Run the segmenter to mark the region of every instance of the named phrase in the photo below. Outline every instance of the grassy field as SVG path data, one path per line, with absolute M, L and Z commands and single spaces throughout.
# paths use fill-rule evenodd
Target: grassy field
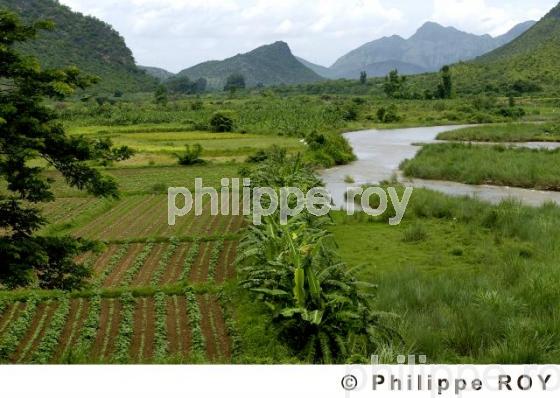
M 447 132 L 440 133 L 437 138 L 441 140 L 468 141 L 493 142 L 513 142 L 550 141 L 555 142 L 560 140 L 560 125 L 547 123 L 543 124 L 525 123 L 510 123 L 508 124 L 499 124 L 469 127 Z
M 560 175 L 557 170 L 560 163 L 560 150 L 513 148 L 501 146 L 484 146 L 455 143 L 448 144 L 432 144 L 423 146 L 415 158 L 405 161 L 401 166 L 405 176 L 427 179 L 440 180 L 447 180 L 471 184 L 486 184 L 538 189 L 543 190 L 560 190 Z
M 177 159 L 176 155 L 184 152 L 186 144 L 192 146 L 197 144 L 202 146 L 202 159 L 221 163 L 229 161 L 244 161 L 246 157 L 255 153 L 256 151 L 266 149 L 274 145 L 283 147 L 290 152 L 302 152 L 305 146 L 300 139 L 293 137 L 283 137 L 275 135 L 262 135 L 232 132 L 219 133 L 208 131 L 194 131 L 177 124 L 164 124 L 160 125 L 146 125 L 119 127 L 109 126 L 72 127 L 70 131 L 71 134 L 99 138 L 110 138 L 115 145 L 125 145 L 135 150 L 135 155 L 130 159 L 121 163 L 118 167 L 130 167 L 177 164 Z
M 499 112 L 508 100 L 467 98 L 446 101 L 390 100 L 357 95 L 282 95 L 269 89 L 230 97 L 220 94 L 199 98 L 180 98 L 164 106 L 152 104 L 152 98 L 120 99 L 111 104 L 72 102 L 56 104 L 71 135 L 84 135 L 92 139 L 109 138 L 117 145 L 128 145 L 137 152 L 132 159 L 97 169 L 115 178 L 120 187 L 120 199 L 97 199 L 67 186 L 60 174 L 49 167 L 46 172 L 57 200 L 41 205 L 50 223 L 39 233 L 53 236 L 70 235 L 100 241 L 99 249 L 77 259 L 94 270 L 87 289 L 69 292 L 40 290 L 33 286 L 27 289 L 0 291 L 0 363 L 297 363 L 303 360 L 286 344 L 266 306 L 238 285 L 238 267 L 235 262 L 246 224 L 240 216 L 184 216 L 172 228 L 166 224 L 167 189 L 170 185 L 194 188 L 194 178 L 201 177 L 205 186 L 218 187 L 222 178 L 237 177 L 248 167 L 247 157 L 276 144 L 291 154 L 300 153 L 319 168 L 348 162 L 351 156 L 338 132 L 358 129 L 465 123 L 513 122 Z M 389 347 L 402 353 L 426 353 L 431 362 L 558 362 L 558 275 L 553 265 L 558 257 L 558 208 L 544 208 L 539 212 L 511 204 L 494 207 L 471 201 L 415 192 L 409 213 L 399 228 L 359 215 L 352 218 L 335 213 L 332 229 L 343 260 L 351 266 L 364 265 L 359 276 L 380 286 L 372 306 L 397 315 L 392 327 L 404 337 L 405 347 Z M 417 158 L 404 165 L 406 173 L 427 178 L 446 178 L 473 183 L 486 182 L 553 189 L 560 187 L 557 176 L 558 152 L 550 152 L 444 144 L 424 147 Z M 555 118 L 555 102 L 526 98 L 517 102 L 526 111 L 522 120 L 547 122 Z M 207 124 L 214 111 L 231 111 L 236 123 L 232 132 L 213 133 Z M 174 153 L 181 153 L 186 145 L 201 144 L 204 165 L 178 166 Z M 398 118 L 386 124 L 376 118 L 379 108 L 393 108 Z M 512 130 L 496 124 L 494 132 Z
M 395 313 L 400 317 L 397 321 L 409 352 L 426 354 L 430 363 L 557 363 L 560 359 L 559 296 L 555 293 L 560 287 L 558 261 L 560 250 L 559 208 L 552 205 L 537 209 L 528 208 L 512 202 L 492 206 L 470 199 L 451 198 L 424 190 L 414 190 L 403 224 L 395 227 L 387 225 L 385 217 L 376 219 L 362 214 L 350 216 L 340 213 L 334 215 L 335 224 L 331 229 L 338 243 L 342 259 L 352 266 L 361 266 L 361 274 L 365 280 L 378 284 L 376 305 L 379 310 Z

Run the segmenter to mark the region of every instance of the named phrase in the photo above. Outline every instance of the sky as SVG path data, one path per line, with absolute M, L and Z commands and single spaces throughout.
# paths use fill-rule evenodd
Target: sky
M 315 0 L 60 0 L 59 2 L 87 15 L 92 15 L 110 24 L 121 34 L 132 51 L 138 64 L 159 67 L 175 72 L 207 60 L 222 59 L 280 40 L 287 41 L 294 54 L 316 63 L 329 66 L 341 56 L 364 43 L 395 34 L 408 38 L 426 21 L 432 21 L 471 33 L 498 35 L 504 33 L 516 24 L 528 20 L 538 20 L 557 4 L 557 0 Z

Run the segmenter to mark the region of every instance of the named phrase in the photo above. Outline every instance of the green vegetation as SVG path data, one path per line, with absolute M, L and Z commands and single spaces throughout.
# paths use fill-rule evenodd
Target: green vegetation
M 404 352 L 426 354 L 430 363 L 557 363 L 560 357 L 558 318 L 559 298 L 554 292 L 558 290 L 559 272 L 557 265 L 560 239 L 559 232 L 560 209 L 552 204 L 530 209 L 514 202 L 507 202 L 494 206 L 473 199 L 449 197 L 423 189 L 415 189 L 402 224 L 396 227 L 388 226 L 385 217 L 373 218 L 361 213 L 354 216 L 334 212 L 335 226 L 330 228 L 338 244 L 340 257 L 351 267 L 360 266 L 359 278 L 378 285 L 375 304 L 377 309 L 402 315 L 398 328 L 408 348 Z
M 470 184 L 486 184 L 511 186 L 544 190 L 560 190 L 560 176 L 557 171 L 557 166 L 560 162 L 560 149 L 556 150 L 520 148 L 510 148 L 502 146 L 485 146 L 456 143 L 449 144 L 433 144 L 423 146 L 414 159 L 403 162 L 401 168 L 406 176 L 426 179 L 455 181 Z
M 441 140 L 469 141 L 492 142 L 519 142 L 542 141 L 560 141 L 560 125 L 551 123 L 543 124 L 521 123 L 511 123 L 506 124 L 470 127 L 460 129 L 439 134 L 437 138 Z
M 0 185 L 1 215 L 0 363 L 338 363 L 367 362 L 370 354 L 427 354 L 430 362 L 487 363 L 557 362 L 560 356 L 558 298 L 559 208 L 550 204 L 534 210 L 510 201 L 494 206 L 466 198 L 453 198 L 423 190 L 415 190 L 402 225 L 392 228 L 386 223 L 393 210 L 378 218 L 338 214 L 317 218 L 305 213 L 279 226 L 278 214 L 265 218 L 263 225 L 249 227 L 242 216 L 185 215 L 173 227 L 167 224 L 167 187 L 194 187 L 194 178 L 201 177 L 205 186 L 219 187 L 221 178 L 251 177 L 253 186 L 295 186 L 304 190 L 319 185 L 317 169 L 348 163 L 356 158 L 340 132 L 363 129 L 474 123 L 490 123 L 441 134 L 439 139 L 506 142 L 558 141 L 558 101 L 553 61 L 531 65 L 556 47 L 556 12 L 510 46 L 528 51 L 506 51 L 499 62 L 508 72 L 488 66 L 489 73 L 460 71 L 497 63 L 483 60 L 443 68 L 439 73 L 404 78 L 395 70 L 386 79 L 366 78 L 371 69 L 358 69 L 351 80 L 324 81 L 296 60 L 283 42 L 223 61 L 204 63 L 175 76 L 151 70 L 162 79 L 159 87 L 136 69 L 120 38 L 93 19 L 80 17 L 76 32 L 95 61 L 82 58 L 67 27 L 77 16 L 52 1 L 0 1 L 16 8 L 63 11 L 62 30 L 47 33 L 53 40 L 15 44 L 14 40 L 32 34 L 11 15 L 2 12 L 4 68 L 0 67 L 1 170 L 6 180 Z M 559 190 L 560 151 L 444 143 L 422 147 L 417 157 L 401 165 L 407 176 Z M 66 96 L 88 82 L 73 67 L 63 71 L 37 70 L 29 60 L 18 61 L 14 48 L 32 51 L 45 50 L 42 59 L 69 60 L 104 79 L 95 98 Z M 90 37 L 101 37 L 114 44 L 105 50 L 91 49 Z M 107 94 L 105 85 L 114 78 L 123 83 Z M 529 68 L 518 71 L 521 52 Z M 541 39 L 548 28 L 551 39 Z
M 512 42 L 489 53 L 470 63 L 463 63 L 453 67 L 453 74 L 459 78 L 457 90 L 465 93 L 482 92 L 494 92 L 506 94 L 522 95 L 528 93 L 547 92 L 557 94 L 559 85 L 560 45 L 560 4 L 553 9 L 541 20 L 524 34 Z
M 227 90 L 247 87 L 266 86 L 284 84 L 293 84 L 319 81 L 323 79 L 310 69 L 306 67 L 295 58 L 287 44 L 283 42 L 278 42 L 263 46 L 244 54 L 240 54 L 222 61 L 209 61 L 193 66 L 178 73 L 177 78 L 186 76 L 192 80 L 196 80 L 202 78 L 206 80 L 209 88 L 216 90 Z M 232 75 L 237 78 L 231 80 Z M 240 75 L 244 79 L 239 79 Z
M 344 363 L 348 361 L 367 362 L 368 355 L 398 340 L 394 331 L 390 328 L 382 315 L 374 311 L 371 300 L 374 286 L 356 279 L 353 271 L 338 261 L 332 240 L 325 228 L 327 219 L 313 216 L 306 212 L 288 219 L 286 226 L 279 223 L 279 211 L 271 216 L 265 217 L 262 225 L 250 227 L 240 246 L 242 250 L 238 260 L 241 266 L 241 285 L 268 307 L 272 321 L 282 341 L 286 341 L 296 356 L 305 363 Z M 312 188 L 320 185 L 311 169 L 302 164 L 299 158 L 286 158 L 284 153 L 279 152 L 272 155 L 250 174 L 257 185 L 276 188 L 294 186 L 305 192 Z
M 35 205 L 51 201 L 54 197 L 49 180 L 42 173 L 43 169 L 29 164 L 36 159 L 42 159 L 60 172 L 68 185 L 100 197 L 118 197 L 117 186 L 113 180 L 91 167 L 91 161 L 99 161 L 103 164 L 128 158 L 131 153 L 127 147 L 112 148 L 110 139 L 91 140 L 83 137 L 68 137 L 52 112 L 44 104 L 46 98 L 62 99 L 78 88 L 83 88 L 91 84 L 91 78 L 81 76 L 76 68 L 41 70 L 34 59 L 22 56 L 14 47 L 19 43 L 25 43 L 36 35 L 38 30 L 50 27 L 49 23 L 39 22 L 32 25 L 24 25 L 16 14 L 0 10 L 0 57 L 4 60 L 0 70 L 1 91 L 0 98 L 0 175 L 7 188 L 0 196 L 0 228 L 7 232 L 0 236 L 0 262 L 3 266 L 0 272 L 0 282 L 9 288 L 27 286 L 34 282 L 44 288 L 72 289 L 80 287 L 89 275 L 89 269 L 74 263 L 73 257 L 93 247 L 90 243 L 68 237 L 51 237 L 34 235 L 46 222 Z
M 131 51 L 126 45 L 123 38 L 109 25 L 93 17 L 80 14 L 54 0 L 0 0 L 0 9 L 7 9 L 17 12 L 29 24 L 41 19 L 54 21 L 54 30 L 41 32 L 37 40 L 17 45 L 24 53 L 37 57 L 44 68 L 58 68 L 74 66 L 85 72 L 100 77 L 100 83 L 87 91 L 92 94 L 101 93 L 112 95 L 118 91 L 130 92 L 152 90 L 156 85 L 156 80 L 137 68 Z

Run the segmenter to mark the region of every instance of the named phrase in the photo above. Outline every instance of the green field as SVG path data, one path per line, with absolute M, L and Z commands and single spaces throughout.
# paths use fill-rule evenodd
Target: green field
M 425 353 L 431 363 L 558 363 L 560 353 L 558 319 L 559 297 L 554 292 L 558 290 L 559 218 L 559 208 L 551 205 L 536 209 L 528 208 L 513 202 L 492 206 L 471 199 L 451 198 L 425 190 L 415 189 L 403 223 L 395 227 L 388 226 L 385 218 L 377 219 L 361 214 L 354 216 L 335 214 L 335 223 L 331 230 L 339 245 L 341 258 L 351 266 L 360 266 L 360 276 L 378 285 L 376 307 L 380 310 L 394 313 L 399 316 L 396 321 L 407 345 L 406 351 Z
M 500 124 L 481 126 L 469 127 L 448 132 L 440 133 L 437 138 L 441 140 L 468 141 L 493 142 L 514 142 L 549 141 L 553 142 L 560 141 L 560 127 L 556 124 L 544 123 L 546 124 L 536 123 L 510 123 L 508 124 Z
M 538 189 L 543 190 L 560 190 L 560 176 L 557 171 L 557 166 L 560 162 L 560 150 L 517 148 L 501 146 L 485 146 L 457 143 L 444 144 L 432 144 L 423 146 L 414 159 L 404 161 L 401 167 L 405 176 L 425 179 L 454 181 L 470 184 L 486 184 Z

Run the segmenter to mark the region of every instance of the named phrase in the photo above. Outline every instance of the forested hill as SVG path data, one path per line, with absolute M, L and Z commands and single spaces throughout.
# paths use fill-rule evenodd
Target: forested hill
M 522 35 L 510 43 L 483 56 L 470 63 L 456 65 L 453 69 L 462 90 L 470 86 L 475 92 L 485 88 L 501 91 L 507 90 L 521 93 L 543 91 L 558 94 L 560 85 L 560 3 L 536 24 Z
M 156 80 L 136 67 L 132 53 L 125 43 L 124 39 L 110 25 L 93 17 L 85 16 L 53 0 L 0 0 L 0 7 L 17 12 L 27 23 L 40 19 L 49 19 L 55 23 L 55 31 L 41 31 L 37 39 L 23 45 L 21 51 L 36 56 L 44 67 L 60 67 L 74 65 L 78 67 L 83 71 L 98 76 L 102 80 L 91 90 L 108 92 L 123 91 L 139 91 L 154 88 Z
M 262 46 L 245 54 L 240 54 L 222 61 L 211 61 L 205 62 L 179 72 L 178 77 L 186 76 L 191 80 L 196 80 L 202 78 L 206 79 L 210 88 L 217 89 L 222 89 L 226 80 L 231 74 L 238 73 L 244 76 L 247 86 L 266 85 L 293 84 L 314 82 L 324 79 L 297 60 L 286 43 L 280 41 L 269 45 Z

